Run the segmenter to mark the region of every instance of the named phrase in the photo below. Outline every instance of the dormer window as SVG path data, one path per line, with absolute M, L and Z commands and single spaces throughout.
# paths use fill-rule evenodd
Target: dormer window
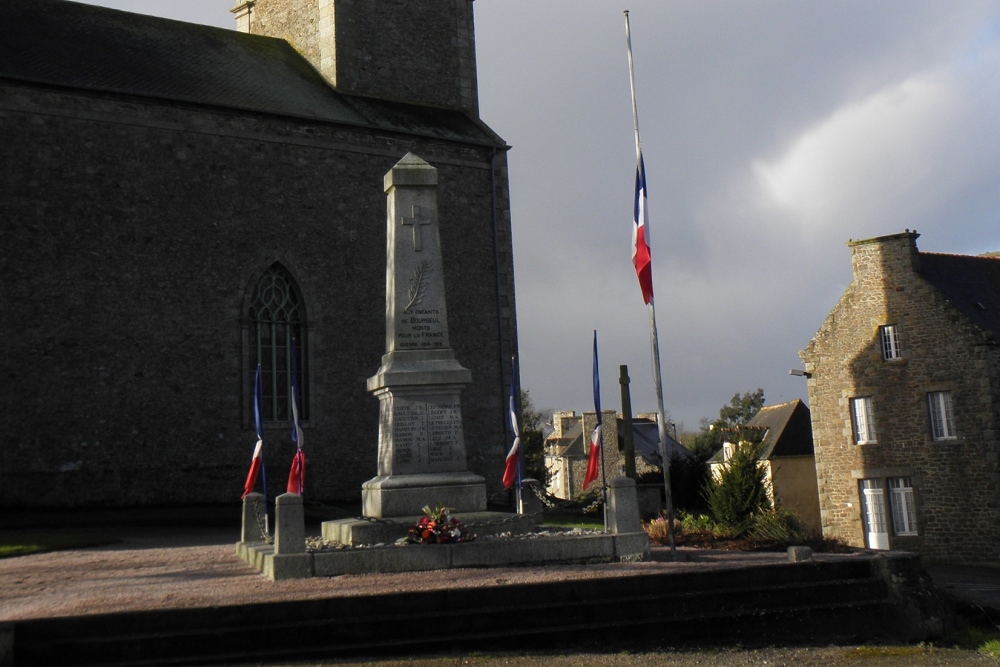
M 888 361 L 901 359 L 901 355 L 899 341 L 899 333 L 897 325 L 885 325 L 880 327 L 880 340 L 883 360 Z

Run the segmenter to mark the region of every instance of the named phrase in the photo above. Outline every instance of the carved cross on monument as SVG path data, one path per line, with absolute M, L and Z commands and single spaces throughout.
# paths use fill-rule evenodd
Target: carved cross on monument
M 416 253 L 422 250 L 420 227 L 432 224 L 433 219 L 432 212 L 418 205 L 413 205 L 411 215 L 407 216 L 405 215 L 401 216 L 401 224 L 405 226 L 412 226 L 413 240 L 413 249 Z

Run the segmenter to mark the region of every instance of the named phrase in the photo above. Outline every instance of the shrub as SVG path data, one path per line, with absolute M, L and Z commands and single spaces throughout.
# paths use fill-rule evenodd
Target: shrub
M 720 529 L 728 532 L 730 537 L 742 537 L 748 535 L 753 527 L 756 515 L 772 510 L 765 470 L 758 464 L 760 445 L 747 442 L 742 442 L 735 446 L 731 457 L 721 468 L 719 477 L 711 476 L 705 488 L 705 495 L 710 514 Z
M 810 533 L 807 527 L 797 514 L 787 510 L 778 509 L 770 512 L 761 512 L 755 515 L 753 525 L 750 530 L 749 536 L 756 539 L 790 544 L 804 542 L 810 538 Z

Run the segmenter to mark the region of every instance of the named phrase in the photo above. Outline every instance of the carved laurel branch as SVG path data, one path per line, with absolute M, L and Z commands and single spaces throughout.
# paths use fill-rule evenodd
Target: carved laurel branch
M 425 296 L 428 284 L 428 276 L 432 271 L 429 260 L 424 260 L 416 268 L 410 282 L 408 293 L 409 300 L 403 312 L 409 312 L 411 308 L 420 303 Z

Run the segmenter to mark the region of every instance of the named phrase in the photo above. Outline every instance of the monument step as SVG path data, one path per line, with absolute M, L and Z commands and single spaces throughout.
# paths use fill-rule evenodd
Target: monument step
M 578 649 L 745 642 L 759 644 L 825 643 L 874 639 L 905 641 L 926 640 L 928 623 L 914 610 L 926 610 L 927 591 L 899 591 L 900 571 L 920 569 L 919 562 L 887 565 L 870 556 L 847 561 L 787 563 L 724 570 L 682 571 L 652 575 L 274 603 L 200 609 L 186 609 L 15 622 L 15 665 L 158 665 L 201 662 L 424 653 L 441 649 L 441 635 L 423 631 L 428 626 L 446 629 L 449 650 L 489 650 L 573 647 Z

